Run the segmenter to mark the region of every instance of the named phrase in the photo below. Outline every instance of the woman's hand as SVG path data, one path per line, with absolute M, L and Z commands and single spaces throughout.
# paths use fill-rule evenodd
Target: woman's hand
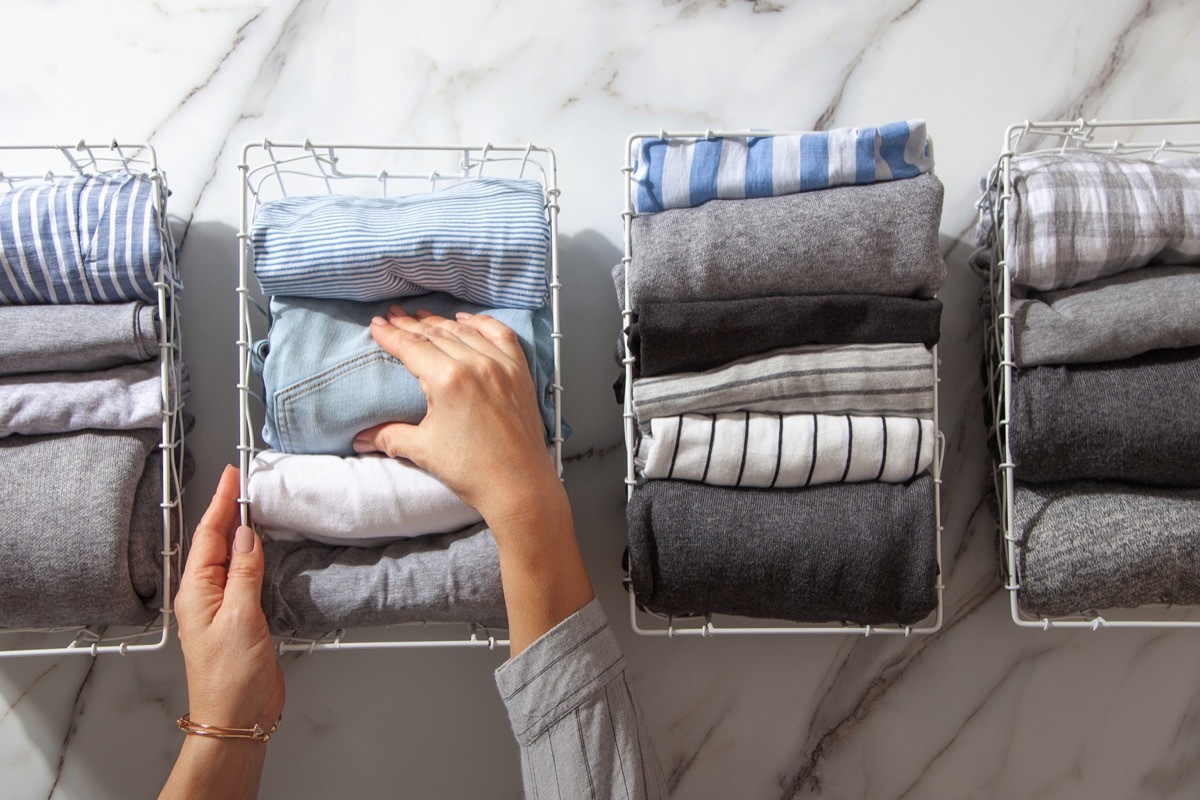
M 284 680 L 261 606 L 260 595 L 264 567 L 262 545 L 253 530 L 239 525 L 239 470 L 227 466 L 210 505 L 195 532 L 174 607 L 186 666 L 191 721 L 204 725 L 250 729 L 256 724 L 267 731 L 280 717 L 285 697 Z M 267 744 L 249 738 L 223 739 L 186 735 L 177 762 L 159 798 L 219 797 L 240 800 L 257 797 Z
M 419 310 L 414 318 L 398 307 L 391 308 L 387 319 L 376 317 L 371 324 L 371 335 L 384 350 L 398 358 L 419 381 L 427 399 L 428 413 L 420 424 L 389 423 L 360 432 L 354 444 L 357 453 L 381 451 L 393 457 L 405 457 L 438 477 L 485 518 L 494 529 L 524 517 L 532 505 L 545 503 L 563 493 L 546 445 L 543 423 L 539 412 L 534 381 L 517 336 L 505 325 L 489 316 L 460 313 L 454 321 Z
M 190 718 L 199 724 L 245 728 L 258 724 L 266 730 L 280 717 L 285 698 L 284 677 L 278 662 L 260 600 L 264 566 L 261 541 L 251 528 L 239 526 L 239 470 L 226 466 L 210 506 L 195 531 L 175 605 L 187 676 Z
M 356 452 L 380 451 L 409 459 L 437 477 L 480 512 L 491 529 L 497 544 L 510 633 L 510 653 L 515 655 L 594 597 L 576 539 L 568 499 L 546 449 L 544 428 L 529 367 L 516 335 L 502 323 L 486 315 L 458 314 L 455 321 L 420 311 L 415 318 L 393 306 L 387 319 L 377 318 L 371 324 L 372 337 L 386 351 L 397 358 L 419 380 L 427 400 L 427 415 L 418 425 L 391 423 L 361 432 L 355 440 Z

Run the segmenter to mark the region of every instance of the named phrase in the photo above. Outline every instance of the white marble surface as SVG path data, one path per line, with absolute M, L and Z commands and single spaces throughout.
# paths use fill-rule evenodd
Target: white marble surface
M 1006 124 L 1025 119 L 1200 115 L 1200 5 L 1187 0 L 1020 2 L 772 0 L 415 2 L 155 3 L 9 0 L 1 8 L 0 142 L 150 140 L 168 171 L 186 284 L 184 331 L 192 371 L 199 471 L 188 495 L 193 522 L 235 447 L 234 269 L 240 145 L 264 137 L 375 141 L 534 141 L 555 147 L 560 165 L 566 322 L 566 412 L 576 429 L 566 474 L 588 563 L 629 657 L 636 686 L 676 796 L 683 798 L 986 798 L 1191 798 L 1200 796 L 1200 635 L 1193 632 L 1028 632 L 1013 627 L 996 572 L 992 521 L 982 500 L 985 485 L 977 282 L 964 268 L 978 177 L 995 161 Z M 940 635 L 909 638 L 812 637 L 663 640 L 634 637 L 625 619 L 618 562 L 623 534 L 619 412 L 611 400 L 611 343 L 620 324 L 607 273 L 620 244 L 620 164 L 625 136 L 633 130 L 866 125 L 911 116 L 926 117 L 947 192 L 941 235 L 950 270 L 944 298 L 942 420 L 949 442 L 945 473 L 947 619 Z M 318 654 L 287 658 L 287 725 L 271 744 L 262 797 L 519 797 L 518 756 L 490 676 L 502 653 L 441 651 Z M 17 798 L 150 797 L 165 778 L 180 741 L 171 724 L 186 704 L 181 658 L 174 642 L 163 654 L 0 660 L 0 795 Z

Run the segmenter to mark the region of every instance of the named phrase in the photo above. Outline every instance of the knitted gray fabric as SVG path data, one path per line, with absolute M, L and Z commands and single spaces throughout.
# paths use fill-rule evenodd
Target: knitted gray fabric
M 877 344 L 873 345 L 804 345 L 752 356 L 706 372 L 640 378 L 633 383 L 633 407 L 640 424 L 652 418 L 692 413 L 706 414 L 743 410 L 776 413 L 807 413 L 904 416 L 933 418 L 933 369 L 931 353 L 919 344 Z
M 309 541 L 269 541 L 264 544 L 265 572 L 262 594 L 263 606 L 271 631 L 317 634 L 341 627 L 363 627 L 412 622 L 473 622 L 492 627 L 506 627 L 507 621 L 495 542 L 489 529 L 478 526 L 461 532 L 408 539 L 380 547 L 337 547 Z
M 676 614 L 708 612 L 812 622 L 845 621 L 867 624 L 918 622 L 936 607 L 937 560 L 932 478 L 927 474 L 908 484 L 838 484 L 791 490 L 728 489 L 676 481 L 650 481 L 637 484 L 627 507 L 631 576 L 637 601 L 654 611 Z
M 1050 484 L 1017 484 L 1014 499 L 1014 532 L 1019 538 L 1018 559 L 1021 606 L 1031 613 L 1055 616 L 1095 609 L 1137 606 L 1161 602 L 1200 604 L 1200 491 L 1192 489 L 1156 489 L 1106 482 L 1063 482 Z
M 648 377 L 676 372 L 699 371 L 778 348 L 804 344 L 920 343 L 929 348 L 939 341 L 942 301 L 876 295 L 846 294 L 840 295 L 785 296 L 743 300 L 716 300 L 687 302 L 642 302 L 629 332 L 636 376 Z
M 938 248 L 938 232 L 943 200 L 943 186 L 935 176 L 928 174 L 909 179 L 750 200 L 715 200 L 698 207 L 635 217 L 632 221 L 632 257 L 630 281 L 632 308 L 639 311 L 642 302 L 736 299 L 802 294 L 847 293 L 934 297 L 945 277 L 945 265 Z M 618 297 L 624 298 L 624 272 L 620 263 L 613 270 Z
M 1150 267 L 1083 284 L 1074 288 L 1047 292 L 1031 292 L 1027 299 L 1015 299 L 1012 306 L 1015 362 L 1022 367 L 1053 364 L 1097 362 L 1124 359 L 1157 349 L 1200 346 L 1200 268 L 1181 266 Z
M 126 364 L 157 359 L 159 352 L 157 333 L 158 307 L 137 302 L 123 304 L 0 306 L 0 376 L 42 372 L 103 370 Z
M 1015 372 L 1011 402 L 1010 445 L 1018 479 L 1038 482 L 1080 479 L 1117 480 L 1164 486 L 1200 486 L 1200 416 L 1194 408 L 1200 393 L 1200 347 L 1156 351 L 1121 361 L 1086 365 L 1042 366 Z
M 124 432 L 89 431 L 72 434 L 30 437 L 13 436 L 0 440 L 0 486 L 4 487 L 4 513 L 0 520 L 0 626 L 14 628 L 112 624 L 139 625 L 153 621 L 162 602 L 162 539 L 160 430 L 149 429 Z

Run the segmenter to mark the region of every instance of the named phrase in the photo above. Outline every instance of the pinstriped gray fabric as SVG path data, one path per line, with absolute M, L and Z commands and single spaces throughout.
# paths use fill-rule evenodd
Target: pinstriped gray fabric
M 1029 367 L 1047 364 L 1086 363 L 1124 359 L 1157 349 L 1200 346 L 1200 268 L 1183 266 L 1164 266 L 1145 268 L 1063 290 L 1030 293 L 1029 298 L 1013 300 L 1014 358 L 1019 367 Z
M 1019 155 L 1010 161 L 1013 201 L 1009 207 L 1011 236 L 1006 262 L 1016 283 L 1043 290 L 1068 287 L 1146 265 L 1152 261 L 1176 264 L 1200 262 L 1200 157 L 1157 162 L 1092 153 Z
M 666 782 L 639 707 L 628 684 L 625 661 L 598 600 L 594 599 L 495 671 L 496 682 L 521 750 L 522 772 L 527 800 L 655 800 L 668 797 Z
M 802 414 L 787 415 L 744 412 L 731 412 L 715 415 L 687 415 L 649 420 L 650 434 L 641 436 L 637 456 L 642 475 L 649 479 L 693 480 L 711 485 L 768 488 L 786 488 L 840 482 L 882 481 L 889 483 L 907 482 L 926 469 L 932 461 L 934 438 L 932 421 L 903 417 Z
M 633 382 L 633 404 L 636 417 L 643 423 L 652 418 L 694 413 L 708 414 L 742 410 L 781 413 L 806 413 L 907 416 L 932 419 L 932 355 L 925 347 L 915 344 L 891 344 L 883 345 L 811 345 L 777 350 L 764 355 L 747 358 L 709 371 L 638 379 Z

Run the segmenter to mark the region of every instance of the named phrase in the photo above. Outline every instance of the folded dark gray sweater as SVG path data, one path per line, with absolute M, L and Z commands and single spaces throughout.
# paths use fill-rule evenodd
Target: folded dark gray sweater
M 942 301 L 863 294 L 826 294 L 820 295 L 767 297 L 754 299 L 681 302 L 642 302 L 629 332 L 636 377 L 705 370 L 745 357 L 799 344 L 841 344 L 920 343 L 929 348 L 939 341 Z
M 907 484 L 836 484 L 792 490 L 731 489 L 677 481 L 650 481 L 637 484 L 627 507 L 631 577 L 637 601 L 653 611 L 669 614 L 712 613 L 813 622 L 846 621 L 863 624 L 916 623 L 936 608 L 937 561 L 932 479 L 926 474 Z
M 1050 484 L 1017 483 L 1014 498 L 1014 533 L 1019 537 L 1018 560 L 1021 606 L 1033 614 L 1056 616 L 1091 610 L 1159 603 L 1200 604 L 1200 490 L 1151 488 L 1108 482 L 1062 482 Z
M 1200 486 L 1200 416 L 1195 407 L 1200 394 L 1200 347 L 1155 351 L 1122 361 L 1060 366 L 1044 366 L 1015 371 L 1011 404 L 1010 445 L 1018 479 L 1037 482 L 1083 479 L 1114 480 L 1161 486 Z
M 944 187 L 935 176 L 928 174 L 904 180 L 835 188 L 786 196 L 741 200 L 713 200 L 701 206 L 635 217 L 632 222 L 631 302 L 636 312 L 644 302 L 740 299 L 785 295 L 835 293 L 873 294 L 933 298 L 945 279 L 945 265 L 938 248 L 938 234 Z M 619 263 L 613 271 L 618 297 L 624 298 L 623 267 Z

